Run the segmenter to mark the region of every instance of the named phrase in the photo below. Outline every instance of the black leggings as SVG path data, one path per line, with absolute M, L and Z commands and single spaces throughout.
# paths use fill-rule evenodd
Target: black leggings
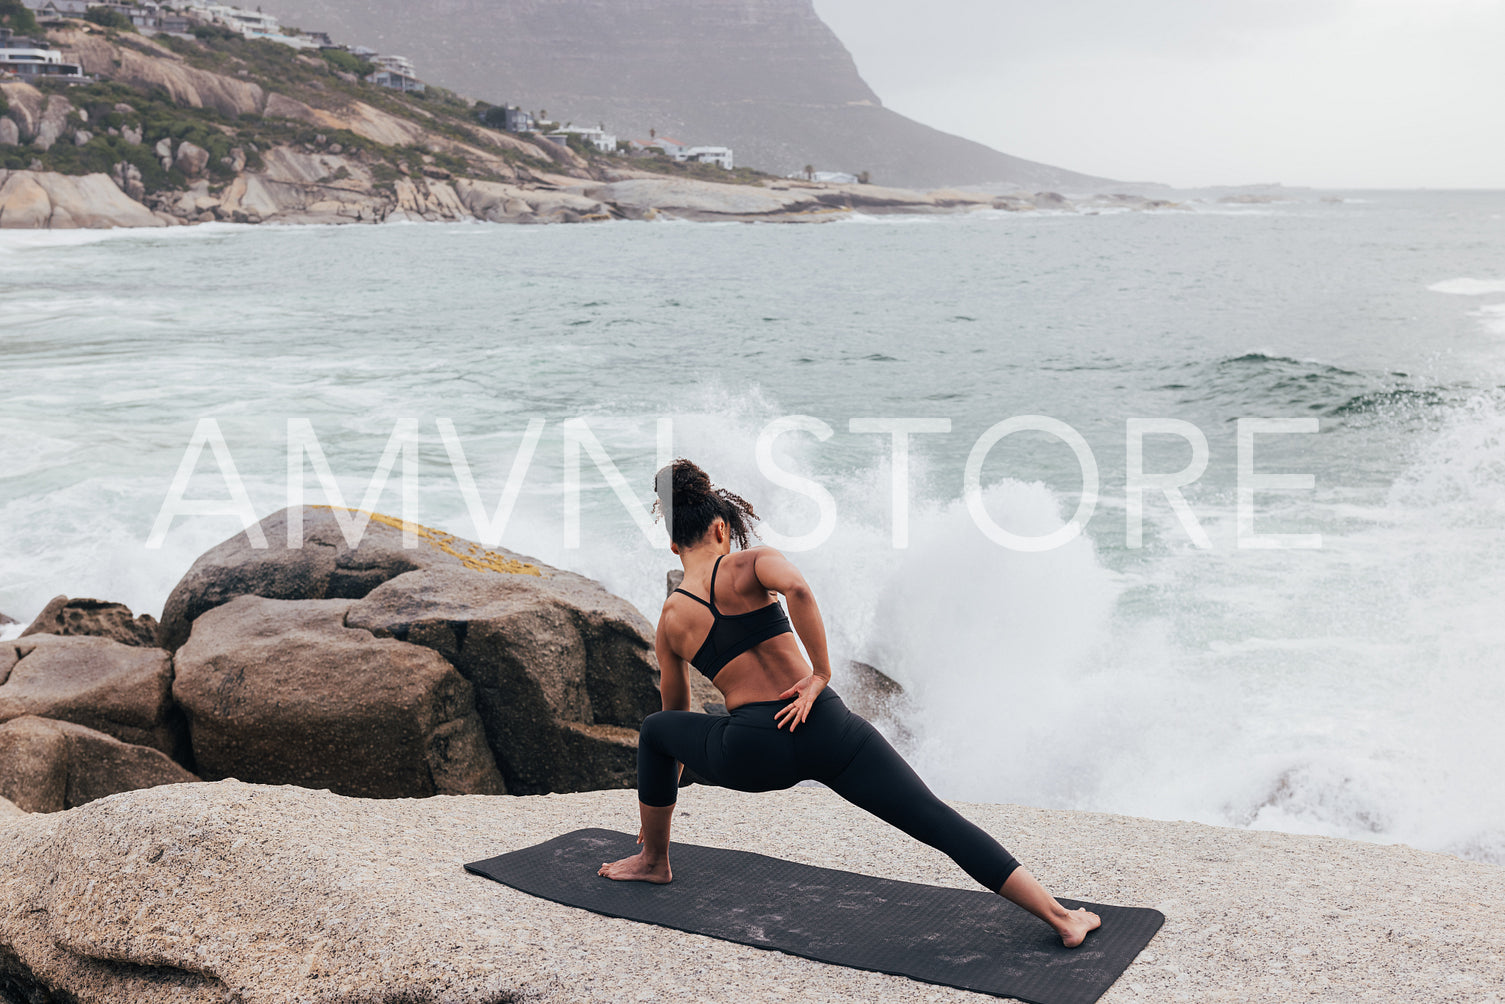
M 870 723 L 850 710 L 829 686 L 818 695 L 806 719 L 792 732 L 777 727 L 774 716 L 789 700 L 750 702 L 721 716 L 668 709 L 648 715 L 641 726 L 638 748 L 639 799 L 647 805 L 661 807 L 676 803 L 678 760 L 712 784 L 740 791 L 758 792 L 786 789 L 805 779 L 819 780 L 847 800 L 950 856 L 974 879 L 995 893 L 1020 863 L 990 835 L 935 796 L 925 783 Z

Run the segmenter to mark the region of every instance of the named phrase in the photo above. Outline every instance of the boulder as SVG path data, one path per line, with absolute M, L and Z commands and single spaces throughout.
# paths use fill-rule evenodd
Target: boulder
M 694 220 L 767 218 L 822 209 L 814 190 L 785 190 L 702 181 L 686 178 L 646 177 L 623 180 L 587 190 L 585 195 L 614 205 L 629 215 L 639 216 L 654 212 Z
M 46 99 L 41 91 L 29 84 L 17 81 L 0 83 L 0 92 L 7 107 L 5 117 L 11 120 L 18 128 L 19 139 L 23 142 L 28 142 L 36 136 Z
M 133 126 L 129 125 L 121 127 L 120 135 L 126 142 L 137 145 L 141 144 L 143 140 L 143 127 L 139 124 Z
M 170 137 L 163 137 L 154 145 L 154 154 L 160 159 L 171 160 L 172 156 L 172 141 Z
M 145 93 L 160 89 L 177 106 L 197 108 L 212 108 L 229 119 L 259 114 L 266 97 L 262 88 L 254 83 L 190 66 L 183 58 L 162 44 L 137 34 L 121 37 L 118 44 L 103 34 L 78 28 L 54 29 L 49 36 L 54 44 L 75 54 L 86 72 Z
M 57 94 L 48 95 L 32 144 L 42 150 L 47 150 L 68 131 L 67 117 L 74 109 L 69 99 Z
M 186 732 L 171 697 L 173 670 L 170 658 L 164 650 L 127 645 L 103 637 L 36 634 L 0 644 L 0 722 L 27 715 L 58 719 L 87 726 L 131 744 L 152 747 L 178 760 L 187 761 Z
M 28 813 L 4 797 L 0 797 L 0 826 L 14 819 L 25 817 Z
M 146 207 L 128 197 L 107 174 L 101 172 L 82 176 L 65 175 L 39 170 L 0 171 L 0 228 L 64 228 L 155 227 L 164 225 Z
M 440 655 L 431 649 L 346 625 L 352 600 L 282 600 L 243 595 L 198 617 L 188 641 L 177 653 L 173 694 L 186 715 L 195 764 L 201 776 L 298 785 L 366 797 L 424 797 L 437 794 L 499 794 L 505 791 L 476 714 L 472 686 Z
M 42 634 L 66 636 L 96 636 L 108 638 L 126 645 L 154 648 L 158 645 L 158 625 L 154 618 L 145 614 L 134 618 L 130 609 L 123 604 L 86 598 L 70 598 L 61 594 L 53 598 L 22 633 L 20 637 Z
M 162 634 L 167 646 L 180 645 L 209 611 L 243 594 L 286 600 L 351 599 L 343 624 L 386 638 L 430 649 L 449 662 L 473 685 L 486 737 L 511 794 L 635 785 L 637 731 L 644 716 L 662 708 L 651 625 L 631 604 L 584 577 L 502 549 L 488 549 L 437 530 L 374 513 L 354 548 L 346 541 L 335 510 L 319 505 L 275 512 L 258 525 L 269 547 L 254 548 L 243 532 L 202 555 L 171 593 L 164 608 Z M 287 547 L 289 520 L 294 514 L 303 521 L 302 547 Z M 417 546 L 404 547 L 405 529 Z
M 257 528 L 269 546 L 257 549 L 245 532 L 234 535 L 200 556 L 171 592 L 164 606 L 161 629 L 164 646 L 173 651 L 187 639 L 193 620 L 206 611 L 243 593 L 277 599 L 362 598 L 378 585 L 401 574 L 423 567 L 467 568 L 489 575 L 517 575 L 568 582 L 602 591 L 592 580 L 547 566 L 503 548 L 489 550 L 444 532 L 373 513 L 354 547 L 348 543 L 341 525 L 341 517 L 352 521 L 363 515 L 352 510 L 336 511 L 326 505 L 281 509 L 260 521 Z M 301 546 L 289 547 L 290 523 L 294 517 L 302 524 Z M 404 527 L 412 528 L 413 547 L 405 546 Z
M 0 626 L 15 624 L 19 622 L 0 611 Z
M 580 589 L 578 583 L 513 575 L 484 575 L 462 568 L 431 568 L 396 576 L 350 607 L 348 624 L 432 648 L 447 658 L 475 687 L 477 708 L 510 794 L 526 794 L 636 785 L 636 734 L 645 715 L 660 709 L 656 664 L 645 622 L 630 605 L 598 588 Z
M 139 168 L 127 161 L 119 161 L 112 167 L 111 178 L 129 198 L 139 201 L 145 197 L 144 183 Z
M 184 174 L 191 177 L 202 173 L 208 164 L 210 155 L 207 150 L 191 142 L 185 140 L 178 145 L 173 164 Z
M 84 129 L 79 129 L 74 132 L 73 141 L 76 146 L 85 146 L 93 137 L 93 133 Z
M 16 146 L 20 144 L 20 134 L 18 125 L 12 118 L 0 118 L 0 145 Z
M 9 171 L 0 182 L 0 228 L 42 228 L 47 227 L 52 215 L 52 205 L 48 192 L 44 189 L 35 172 L 27 171 Z
M 0 723 L 0 803 L 7 799 L 26 812 L 58 812 L 116 793 L 167 784 L 197 781 L 195 776 L 156 749 L 125 743 L 111 736 L 75 723 L 27 715 Z

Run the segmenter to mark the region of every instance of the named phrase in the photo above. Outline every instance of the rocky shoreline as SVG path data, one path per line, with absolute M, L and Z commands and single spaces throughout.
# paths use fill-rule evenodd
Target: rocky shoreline
M 635 728 L 660 703 L 650 627 L 640 613 L 587 578 L 376 513 L 355 548 L 345 541 L 350 511 L 311 506 L 278 511 L 256 526 L 267 547 L 240 533 L 202 555 L 170 594 L 160 623 L 113 603 L 57 597 L 0 654 L 0 1000 L 8 1002 L 351 1002 L 745 1000 L 750 979 L 780 1001 L 961 1000 L 975 995 L 605 918 L 538 900 L 465 874 L 459 866 L 584 826 L 635 827 Z M 1405 847 L 1017 806 L 959 804 L 1064 897 L 1160 908 L 1168 923 L 1104 1001 L 1487 1001 L 1505 979 L 1505 869 Z M 752 850 L 818 864 L 966 888 L 969 881 L 948 859 L 815 785 L 755 796 L 695 784 L 686 778 L 676 838 Z M 851 665 L 837 685 L 862 714 L 887 717 L 904 695 L 875 668 Z M 720 692 L 692 673 L 692 707 L 717 714 Z
M 866 185 L 789 181 L 753 186 L 721 183 L 618 169 L 608 181 L 537 172 L 524 184 L 472 179 L 398 179 L 390 193 L 322 181 L 341 172 L 359 181 L 362 173 L 338 155 L 279 149 L 272 152 L 266 172 L 245 172 L 216 192 L 203 180 L 151 207 L 128 196 L 109 174 L 70 176 L 49 172 L 0 169 L 0 229 L 150 228 L 212 222 L 297 224 L 344 224 L 406 222 L 571 223 L 619 220 L 665 220 L 798 223 L 827 222 L 856 215 L 961 213 L 983 209 L 1066 212 L 1175 208 L 1175 203 L 1126 194 L 1085 197 L 1072 201 L 1054 192 L 1000 196 L 951 190 L 920 192 Z

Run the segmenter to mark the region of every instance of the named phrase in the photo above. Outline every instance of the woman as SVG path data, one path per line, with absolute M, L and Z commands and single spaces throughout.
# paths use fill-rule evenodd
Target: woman
M 971 877 L 1052 925 L 1067 947 L 1077 947 L 1101 919 L 1084 908 L 1065 910 L 996 840 L 939 799 L 870 723 L 850 711 L 828 685 L 831 674 L 822 619 L 809 587 L 795 566 L 771 547 L 746 548 L 754 509 L 740 497 L 714 487 L 700 467 L 682 458 L 656 475 L 657 509 L 668 514 L 672 551 L 682 559 L 685 580 L 666 600 L 659 619 L 656 642 L 664 710 L 648 715 L 641 728 L 638 752 L 641 852 L 602 866 L 597 874 L 613 879 L 668 883 L 672 877 L 668 856 L 670 825 L 683 763 L 712 784 L 744 791 L 780 790 L 806 779 L 819 780 L 844 798 L 952 857 Z M 709 677 L 726 698 L 727 716 L 690 713 L 689 663 Z M 814 665 L 806 662 L 795 639 L 795 631 Z M 787 598 L 787 616 L 774 593 Z

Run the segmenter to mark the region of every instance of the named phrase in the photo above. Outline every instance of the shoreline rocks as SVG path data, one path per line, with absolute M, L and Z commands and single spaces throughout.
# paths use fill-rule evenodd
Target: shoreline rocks
M 0 778 L 0 811 L 7 805 L 24 813 L 52 813 L 76 807 L 112 794 L 167 784 L 194 782 L 200 779 L 156 749 L 125 743 L 111 736 L 75 723 L 27 715 L 0 724 L 0 761 L 7 765 Z
M 637 728 L 661 703 L 652 626 L 631 604 L 583 576 L 379 513 L 309 506 L 280 510 L 257 524 L 258 549 L 247 532 L 235 535 L 200 556 L 169 595 L 161 625 L 116 603 L 56 596 L 21 636 L 0 644 L 0 724 L 28 717 L 78 725 L 170 759 L 188 776 L 300 785 L 361 797 L 412 798 L 448 794 L 518 794 L 635 787 Z M 62 758 L 38 739 L 27 756 L 0 759 L 0 792 L 58 790 Z M 23 806 L 52 812 L 71 801 L 35 793 Z M 700 707 L 710 711 L 721 695 L 703 680 Z
M 126 645 L 144 647 L 157 647 L 159 630 L 156 620 L 147 613 L 134 618 L 131 610 L 123 604 L 88 598 L 75 598 L 59 595 L 50 600 L 19 636 L 26 637 L 36 634 L 67 636 L 96 636 L 108 638 Z
M 217 749 L 210 764 L 195 762 L 203 774 L 314 784 L 308 764 L 334 789 L 391 796 L 492 790 L 521 794 L 636 785 L 636 736 L 643 717 L 661 707 L 651 625 L 633 606 L 591 580 L 500 548 L 491 550 L 433 529 L 373 513 L 353 548 L 344 532 L 358 517 L 353 511 L 312 506 L 277 511 L 257 525 L 269 546 L 257 549 L 243 532 L 202 554 L 173 591 L 164 608 L 160 637 L 180 662 L 176 693 L 190 717 L 195 752 L 202 737 Z M 435 699 L 386 695 L 367 708 L 360 681 L 399 671 L 405 675 L 454 674 L 439 690 L 457 703 L 443 714 L 425 712 L 415 734 L 449 736 L 444 753 L 420 753 L 438 740 L 412 738 L 401 758 L 385 762 L 389 772 L 416 772 L 403 786 L 364 788 L 359 766 L 375 754 L 354 755 L 361 742 L 354 736 L 320 748 L 316 738 L 337 727 L 341 713 L 366 721 L 380 709 L 388 728 Z M 320 726 L 295 708 L 294 694 L 319 694 Z M 299 737 L 297 758 L 282 761 L 271 737 L 283 732 Z M 472 707 L 485 738 L 477 752 L 470 725 L 460 725 L 459 704 Z M 256 738 L 234 739 L 232 718 L 250 715 Z M 422 788 L 422 763 L 438 770 L 433 787 Z M 292 530 L 302 546 L 287 546 Z M 500 771 L 503 789 L 488 771 Z
M 434 651 L 346 625 L 350 600 L 276 600 L 244 594 L 201 615 L 188 642 L 176 652 L 173 695 L 185 714 L 196 767 L 205 780 L 231 777 L 328 789 L 344 795 L 387 798 L 469 793 L 500 794 L 506 791 L 482 732 L 470 684 Z
M 0 171 L 0 228 L 76 228 L 155 227 L 204 222 L 311 224 L 420 222 L 562 223 L 670 219 L 698 222 L 827 222 L 862 214 L 964 213 L 983 209 L 1082 213 L 1176 209 L 1178 203 L 1119 194 L 1069 200 L 1055 192 L 1000 196 L 950 191 L 917 192 L 871 186 L 768 181 L 760 185 L 731 184 L 665 176 L 629 177 L 604 183 L 587 178 L 551 176 L 526 183 L 466 178 L 398 177 L 387 188 L 377 184 L 370 168 L 351 158 L 276 147 L 264 152 L 265 170 L 239 171 L 232 180 L 212 186 L 204 174 L 204 150 L 184 142 L 162 160 L 195 180 L 184 190 L 145 195 L 138 170 L 116 163 L 112 173 L 72 176 L 42 171 Z
M 171 694 L 173 671 L 168 653 L 160 649 L 128 645 L 104 637 L 35 634 L 0 643 L 0 723 L 28 715 L 67 721 L 98 730 L 128 744 L 150 747 L 182 763 L 189 759 L 186 729 Z
M 0 169 L 0 228 L 60 229 L 131 227 L 161 227 L 168 224 L 144 205 L 132 199 L 105 172 L 74 176 L 42 171 Z

